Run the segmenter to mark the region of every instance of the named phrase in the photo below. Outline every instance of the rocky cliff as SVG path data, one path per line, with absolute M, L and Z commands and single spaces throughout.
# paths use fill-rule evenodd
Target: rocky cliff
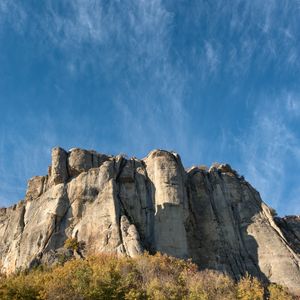
M 56 147 L 52 151 L 52 163 L 48 171 L 48 175 L 35 177 L 29 180 L 25 199 L 16 205 L 0 210 L 0 255 L 2 272 L 9 272 L 43 263 L 52 263 L 65 251 L 64 245 L 67 239 L 78 242 L 77 255 L 82 256 L 99 252 L 113 252 L 122 255 L 135 256 L 146 250 L 152 253 L 159 251 L 176 257 L 191 258 L 202 268 L 208 268 L 223 271 L 235 278 L 242 276 L 247 272 L 265 281 L 275 282 L 289 287 L 292 292 L 300 294 L 300 218 L 294 217 L 282 218 L 274 217 L 271 209 L 262 201 L 258 192 L 228 165 L 216 164 L 209 169 L 195 167 L 185 171 L 178 154 L 161 150 L 152 151 L 146 158 L 141 160 L 134 158 L 128 159 L 120 155 L 115 157 L 76 148 L 68 151 Z

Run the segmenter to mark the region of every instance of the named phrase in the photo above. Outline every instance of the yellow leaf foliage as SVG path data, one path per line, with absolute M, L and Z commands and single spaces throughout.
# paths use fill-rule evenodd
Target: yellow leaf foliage
M 196 265 L 191 262 L 160 254 L 153 255 L 145 254 L 136 258 L 120 257 L 110 254 L 101 254 L 83 259 L 71 260 L 63 264 L 50 267 L 41 267 L 17 274 L 0 277 L 0 300 L 33 299 L 46 300 L 65 300 L 76 299 L 80 300 L 107 299 L 142 300 L 167 300 L 171 299 L 198 300 L 255 300 L 268 299 L 272 300 L 285 299 L 289 300 L 293 299 L 286 289 L 280 286 L 273 284 L 267 287 L 262 285 L 258 280 L 247 275 L 238 282 L 233 281 L 230 277 L 218 272 L 209 270 L 199 271 Z

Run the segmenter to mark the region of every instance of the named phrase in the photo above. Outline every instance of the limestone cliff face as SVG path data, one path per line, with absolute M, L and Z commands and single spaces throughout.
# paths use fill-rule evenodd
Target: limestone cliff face
M 263 203 L 258 192 L 254 188 L 227 165 L 215 165 L 208 170 L 202 168 L 194 167 L 187 171 L 183 167 L 178 154 L 161 150 L 152 151 L 144 160 L 134 158 L 128 159 L 122 156 L 115 157 L 76 148 L 68 151 L 56 147 L 52 151 L 52 163 L 46 176 L 38 176 L 29 180 L 25 200 L 12 207 L 0 209 L 0 256 L 2 272 L 10 272 L 42 263 L 52 263 L 64 250 L 64 243 L 69 238 L 74 238 L 81 244 L 81 250 L 76 254 L 83 256 L 89 253 L 112 252 L 133 257 L 140 254 L 145 250 L 154 253 L 158 251 L 182 258 L 191 258 L 202 268 L 208 268 L 223 271 L 235 278 L 242 276 L 247 272 L 264 280 L 286 285 L 292 292 L 300 294 L 300 219 L 296 217 L 282 218 L 274 218 L 269 207 Z

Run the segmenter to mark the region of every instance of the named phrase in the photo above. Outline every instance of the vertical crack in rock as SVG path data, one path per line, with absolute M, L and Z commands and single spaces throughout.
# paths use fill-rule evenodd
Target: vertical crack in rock
M 228 262 L 230 269 L 232 277 L 233 275 L 237 280 L 239 276 L 239 275 L 232 261 L 232 257 L 230 252 L 229 254 L 226 246 L 228 242 L 225 238 L 224 226 L 226 226 L 221 219 L 220 214 L 219 216 L 219 211 L 214 200 L 213 189 L 209 183 L 208 185 L 206 185 L 208 191 L 210 204 L 219 229 L 218 231 L 221 242 L 223 244 L 221 252 L 222 252 L 226 259 L 224 259 Z M 224 196 L 224 191 L 223 194 Z
M 18 229 L 20 235 L 22 234 L 25 227 L 25 223 L 24 218 L 25 220 L 26 206 L 25 207 L 24 203 L 22 203 L 20 215 L 18 227 L 19 231 Z
M 121 177 L 125 167 L 131 162 L 120 156 L 120 161 L 118 170 L 116 178 L 117 190 L 117 198 L 120 204 L 121 209 L 119 217 L 119 232 L 122 244 L 127 255 L 133 257 L 139 254 L 143 254 L 143 248 L 141 245 L 140 237 L 135 225 L 134 224 L 134 219 L 129 212 L 127 208 L 125 203 L 120 195 L 122 187 L 122 182 Z M 124 177 L 123 180 L 124 182 Z
M 121 215 L 125 214 L 124 215 L 132 222 L 133 221 L 131 217 L 126 208 L 125 204 L 124 204 L 120 195 L 121 186 L 120 177 L 127 163 L 127 160 L 121 156 L 119 165 L 116 177 L 117 189 L 117 197 L 119 201 L 121 206 L 121 210 L 119 220 L 121 224 Z
M 49 233 L 46 239 L 42 248 L 42 253 L 49 251 L 51 249 L 56 249 L 62 247 L 67 237 L 66 236 L 63 232 L 60 231 L 64 228 L 62 228 L 62 222 L 67 220 L 65 220 L 72 205 L 72 202 L 70 202 L 67 191 L 67 187 L 65 184 L 63 187 L 63 192 L 61 196 L 58 200 L 58 202 L 54 213 L 50 217 L 52 221 L 49 227 Z

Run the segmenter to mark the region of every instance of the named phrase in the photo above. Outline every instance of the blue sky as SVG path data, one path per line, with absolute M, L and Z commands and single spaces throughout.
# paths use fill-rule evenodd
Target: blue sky
M 50 159 L 51 148 L 58 145 L 68 149 L 76 146 L 112 154 L 124 153 L 141 158 L 154 148 L 173 150 L 180 154 L 185 166 L 223 162 L 228 162 L 259 190 L 265 202 L 271 205 L 281 214 L 300 214 L 300 84 L 300 0 L 211 1 L 197 0 L 186 1 L 134 0 L 112 1 L 66 0 L 38 1 L 0 0 L 0 206 L 9 205 L 24 197 L 27 180 L 32 176 L 46 174 Z

